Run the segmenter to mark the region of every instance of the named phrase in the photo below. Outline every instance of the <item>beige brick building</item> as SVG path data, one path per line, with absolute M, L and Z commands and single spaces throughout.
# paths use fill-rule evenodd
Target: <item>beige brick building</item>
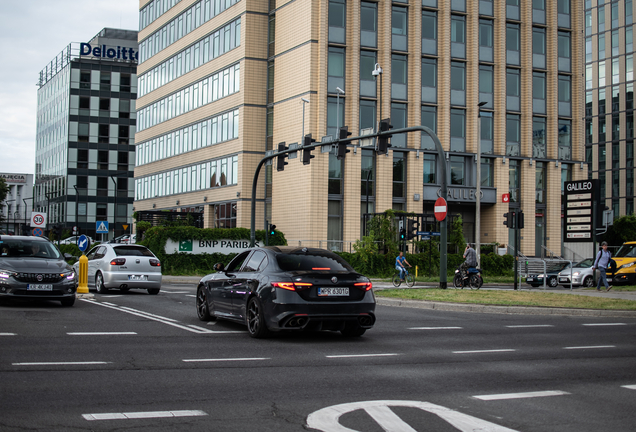
M 291 243 L 345 250 L 362 235 L 364 215 L 393 208 L 431 217 L 440 186 L 439 166 L 447 164 L 449 216 L 462 215 L 466 238 L 475 241 L 477 143 L 481 142 L 481 243 L 511 244 L 502 216 L 510 208 L 523 210 L 526 216 L 520 249 L 527 255 L 541 255 L 544 247 L 561 254 L 561 186 L 563 181 L 587 178 L 583 142 L 583 3 L 574 1 L 516 2 L 477 0 L 332 1 L 306 0 L 140 0 L 137 161 L 135 210 L 181 209 L 204 210 L 207 227 L 250 227 L 252 185 L 256 167 L 268 150 L 276 150 L 280 142 L 301 144 L 303 133 L 325 142 L 344 125 L 357 137 L 363 129 L 376 128 L 380 118 L 390 118 L 394 129 L 423 124 L 437 133 L 446 153 L 441 161 L 429 137 L 414 133 L 394 135 L 388 155 L 379 155 L 359 143 L 340 161 L 329 144 L 315 150 L 310 165 L 303 165 L 301 151 L 279 172 L 275 161 L 261 170 L 256 189 L 256 229 L 273 222 Z M 503 202 L 503 195 L 510 193 L 511 203 Z

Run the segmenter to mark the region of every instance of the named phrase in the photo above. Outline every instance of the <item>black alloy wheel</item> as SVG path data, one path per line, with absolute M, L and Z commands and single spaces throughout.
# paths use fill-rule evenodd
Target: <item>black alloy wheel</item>
M 198 318 L 202 321 L 213 321 L 217 319 L 211 315 L 209 309 L 206 292 L 204 287 L 200 286 L 197 291 L 196 300 L 196 306 Z
M 267 337 L 270 333 L 266 326 L 263 314 L 262 306 L 260 300 L 255 296 L 249 299 L 247 307 L 246 320 L 248 331 L 251 337 L 256 338 L 262 338 Z

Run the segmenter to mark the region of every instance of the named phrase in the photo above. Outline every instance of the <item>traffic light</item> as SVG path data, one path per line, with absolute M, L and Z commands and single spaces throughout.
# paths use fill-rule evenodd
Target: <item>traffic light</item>
M 277 171 L 283 171 L 285 166 L 289 163 L 284 160 L 289 156 L 286 154 L 282 154 L 277 157 Z M 278 152 L 281 152 L 287 150 L 288 148 L 285 144 L 285 142 L 282 142 L 278 144 Z
M 417 232 L 419 228 L 419 222 L 415 220 L 409 219 L 407 221 L 408 230 L 407 228 L 406 239 L 406 240 L 410 240 L 417 237 Z
M 270 236 L 274 236 L 275 234 L 276 225 L 272 224 L 270 224 L 269 227 L 269 234 Z
M 523 229 L 524 227 L 524 214 L 522 210 L 520 210 L 517 214 L 517 223 L 516 225 L 517 229 Z
M 310 160 L 315 157 L 315 156 L 310 153 L 314 149 L 312 148 L 307 148 L 307 147 L 312 145 L 312 143 L 316 141 L 312 138 L 312 134 L 309 134 L 304 136 L 303 143 L 303 148 L 304 146 L 302 160 L 303 165 L 308 165 L 310 164 Z
M 503 225 L 507 226 L 510 230 L 512 223 L 511 225 L 510 218 L 511 213 L 505 213 L 503 214 L 504 218 Z
M 377 154 L 387 154 L 388 150 L 388 147 L 390 147 L 389 138 L 393 135 L 382 135 L 378 137 L 378 141 L 376 151 Z M 394 127 L 390 124 L 390 118 L 386 118 L 388 119 L 381 120 L 379 127 L 379 132 L 387 132 Z
M 406 238 L 406 230 L 403 228 L 401 228 L 399 233 L 400 235 L 400 240 L 405 240 Z
M 341 160 L 345 158 L 346 153 L 351 152 L 346 148 L 348 141 L 347 139 L 352 133 L 348 131 L 348 126 L 344 126 L 339 128 L 339 141 L 337 145 L 337 159 Z

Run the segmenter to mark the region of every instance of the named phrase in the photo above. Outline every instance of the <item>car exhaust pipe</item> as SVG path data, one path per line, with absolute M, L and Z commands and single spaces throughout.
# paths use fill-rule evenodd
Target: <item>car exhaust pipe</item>
M 123 284 L 119 286 L 119 289 L 125 289 L 127 288 L 127 284 Z
M 293 317 L 287 321 L 287 322 L 284 327 L 289 328 L 300 328 L 304 327 L 307 323 L 309 318 L 305 317 L 301 316 L 302 317 Z
M 374 323 L 374 319 L 369 315 L 363 315 L 359 317 L 358 318 L 358 322 L 360 326 L 365 327 L 369 327 L 373 325 Z

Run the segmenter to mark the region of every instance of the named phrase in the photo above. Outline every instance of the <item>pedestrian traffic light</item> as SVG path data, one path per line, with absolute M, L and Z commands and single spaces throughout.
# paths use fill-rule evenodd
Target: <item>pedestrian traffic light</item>
M 517 223 L 516 225 L 517 229 L 523 229 L 524 227 L 524 214 L 522 210 L 520 210 L 517 214 Z
M 269 227 L 269 234 L 270 236 L 274 236 L 275 234 L 276 225 L 272 224 L 270 224 Z
M 387 154 L 388 150 L 388 147 L 390 147 L 389 138 L 393 135 L 379 135 L 376 150 L 376 154 Z M 386 118 L 388 119 L 381 120 L 379 127 L 379 132 L 387 132 L 394 127 L 390 124 L 390 118 Z
M 310 164 L 310 160 L 315 157 L 315 156 L 310 153 L 314 149 L 312 148 L 307 148 L 312 145 L 312 143 L 316 141 L 317 140 L 312 139 L 312 134 L 309 134 L 304 136 L 303 141 L 303 154 L 302 159 L 303 165 L 308 165 Z
M 289 156 L 286 154 L 282 154 L 277 157 L 277 171 L 283 171 L 285 166 L 289 163 L 284 160 Z M 287 150 L 288 148 L 285 144 L 285 142 L 282 142 L 278 144 L 278 152 L 281 152 Z
M 346 149 L 347 145 L 350 141 L 346 139 L 352 134 L 348 130 L 348 126 L 344 126 L 339 128 L 339 140 L 337 146 L 337 159 L 341 160 L 345 158 L 346 153 L 351 151 Z
M 401 228 L 399 233 L 400 235 L 400 240 L 405 240 L 406 238 L 406 230 L 403 228 Z
M 410 240 L 417 237 L 417 232 L 419 228 L 419 222 L 415 220 L 409 219 L 407 221 L 408 230 L 407 228 L 406 239 L 406 240 Z

